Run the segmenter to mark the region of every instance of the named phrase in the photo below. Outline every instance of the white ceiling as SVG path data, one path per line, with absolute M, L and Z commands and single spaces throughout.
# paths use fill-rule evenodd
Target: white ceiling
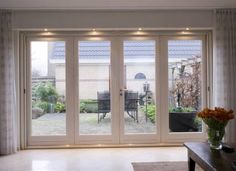
M 226 8 L 236 8 L 236 0 L 0 0 L 0 8 L 15 9 L 109 9 L 137 9 L 203 9 Z

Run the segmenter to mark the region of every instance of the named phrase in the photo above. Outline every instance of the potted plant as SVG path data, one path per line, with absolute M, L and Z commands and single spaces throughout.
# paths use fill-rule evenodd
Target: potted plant
M 188 108 L 179 107 L 175 108 L 170 108 L 169 111 L 169 123 L 170 131 L 173 132 L 195 132 L 199 131 L 199 123 L 196 117 L 196 115 L 197 111 L 192 108 Z

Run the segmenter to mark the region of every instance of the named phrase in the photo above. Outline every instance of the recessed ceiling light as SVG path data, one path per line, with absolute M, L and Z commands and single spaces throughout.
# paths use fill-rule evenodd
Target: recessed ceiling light
M 190 28 L 188 27 L 186 27 L 186 30 L 190 30 Z
M 47 29 L 46 27 L 44 30 L 45 32 L 49 30 Z
M 141 29 L 143 28 L 138 28 L 139 31 L 143 30 Z

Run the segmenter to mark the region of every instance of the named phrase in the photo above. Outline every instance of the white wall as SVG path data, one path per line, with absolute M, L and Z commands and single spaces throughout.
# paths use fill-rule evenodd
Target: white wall
M 42 11 L 32 10 L 19 10 L 14 12 L 14 20 L 13 27 L 15 30 L 26 30 L 47 28 L 52 29 L 63 29 L 61 30 L 74 29 L 100 28 L 109 29 L 124 29 L 135 28 L 139 27 L 153 29 L 175 29 L 189 27 L 199 29 L 213 29 L 213 17 L 214 15 L 213 10 L 168 10 L 124 11 L 67 11 L 63 10 L 59 11 L 53 11 L 46 10 Z M 18 42 L 19 35 L 17 31 L 15 32 L 15 36 L 16 64 L 16 70 L 19 71 L 19 47 Z M 17 79 L 17 95 L 18 93 L 17 99 L 19 99 L 19 86 L 20 82 L 19 75 L 20 71 L 16 73 Z M 18 108 L 19 108 L 21 100 L 18 100 Z M 18 136 L 18 147 L 20 139 Z M 22 148 L 24 145 L 22 143 Z
M 97 92 L 100 91 L 110 91 L 109 65 L 108 64 L 104 64 L 100 65 L 95 63 L 96 64 L 80 64 L 79 69 L 79 93 L 80 99 L 97 99 Z M 123 88 L 126 88 L 132 91 L 136 91 L 140 93 L 144 93 L 143 88 L 143 84 L 146 82 L 150 84 L 150 89 L 154 94 L 155 92 L 155 65 L 153 64 L 139 63 L 134 64 L 126 64 L 126 87 Z M 65 95 L 65 68 L 64 64 L 56 64 L 55 68 L 56 88 L 60 96 L 61 95 Z M 145 75 L 147 79 L 143 80 L 135 79 L 135 75 L 140 72 L 144 74 Z M 117 79 L 115 78 L 110 78 L 113 79 Z
M 35 29 L 44 28 L 75 29 L 98 28 L 113 28 L 118 29 L 144 27 L 142 28 L 165 29 L 170 29 L 183 28 L 187 27 L 208 29 L 213 27 L 213 10 L 160 10 L 156 11 L 152 10 L 146 11 L 62 11 L 47 11 L 15 11 L 14 22 L 14 29 Z

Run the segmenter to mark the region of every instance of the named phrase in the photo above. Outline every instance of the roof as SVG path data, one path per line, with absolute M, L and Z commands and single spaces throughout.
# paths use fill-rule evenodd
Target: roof
M 84 62 L 92 62 L 91 61 L 95 62 L 102 61 L 108 61 L 110 57 L 111 49 L 110 50 L 111 45 L 111 41 L 80 41 L 78 46 L 79 50 L 79 59 Z M 125 62 L 140 61 L 154 61 L 155 57 L 155 40 L 145 40 L 143 41 L 124 41 L 124 54 Z M 202 43 L 201 40 L 168 40 L 168 51 L 169 61 L 176 61 L 193 58 L 195 56 L 201 56 Z M 61 41 L 51 42 L 48 44 L 51 48 L 50 55 L 50 59 L 64 59 L 65 53 L 65 42 Z

